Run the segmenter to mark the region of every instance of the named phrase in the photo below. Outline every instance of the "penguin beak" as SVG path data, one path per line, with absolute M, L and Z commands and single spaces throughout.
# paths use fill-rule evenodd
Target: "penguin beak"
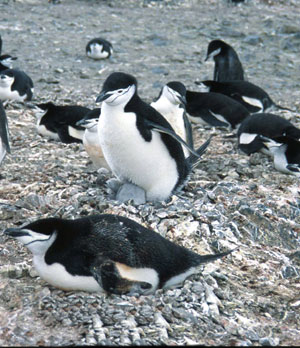
M 208 61 L 210 57 L 210 55 L 207 55 L 204 61 Z
M 5 234 L 12 237 L 16 238 L 18 237 L 29 236 L 29 233 L 19 228 L 9 228 L 5 230 L 4 229 L 4 234 Z
M 102 102 L 108 98 L 109 98 L 111 94 L 105 91 L 102 91 L 98 97 L 96 99 L 96 103 L 98 103 Z

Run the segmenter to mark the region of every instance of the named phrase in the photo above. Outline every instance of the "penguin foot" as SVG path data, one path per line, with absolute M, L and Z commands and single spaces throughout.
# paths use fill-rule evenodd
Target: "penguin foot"
M 130 295 L 135 294 L 142 294 L 149 290 L 152 286 L 148 282 L 132 281 L 121 277 L 121 276 L 117 268 L 115 263 L 112 261 L 107 261 L 102 264 L 100 268 L 101 280 L 101 284 L 104 290 L 116 294 L 126 294 Z
M 119 189 L 116 195 L 116 200 L 117 200 L 121 203 L 125 202 L 129 200 L 133 200 L 134 203 L 138 205 L 141 204 L 145 204 L 146 202 L 146 194 L 144 190 L 140 187 L 131 183 L 124 183 Z

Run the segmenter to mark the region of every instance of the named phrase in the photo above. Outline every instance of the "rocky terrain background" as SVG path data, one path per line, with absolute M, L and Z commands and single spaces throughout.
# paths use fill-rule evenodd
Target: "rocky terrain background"
M 299 179 L 275 171 L 272 161 L 263 154 L 245 155 L 238 150 L 235 138 L 227 138 L 228 131 L 194 125 L 193 130 L 197 146 L 213 134 L 213 139 L 199 166 L 180 195 L 172 197 L 171 202 L 139 205 L 119 204 L 111 199 L 105 182 L 113 176 L 107 171 L 95 172 L 81 143 L 67 145 L 46 139 L 36 133 L 34 114 L 26 105 L 11 103 L 6 107 L 11 139 L 11 152 L 2 163 L 0 175 L 0 212 L 1 230 L 43 217 L 55 216 L 73 218 L 94 213 L 112 213 L 126 216 L 157 231 L 170 240 L 203 254 L 238 248 L 232 255 L 203 267 L 203 271 L 187 280 L 183 287 L 157 292 L 153 295 L 136 297 L 61 291 L 52 287 L 37 276 L 32 266 L 32 257 L 29 251 L 15 241 L 0 234 L 0 346 L 101 345 L 188 345 L 192 344 L 215 345 L 300 345 L 300 216 Z M 300 2 L 296 0 L 251 0 L 237 6 L 223 0 L 172 0 L 166 1 L 130 0 L 63 0 L 55 5 L 44 0 L 0 0 L 0 31 L 3 41 L 3 52 L 19 57 L 15 65 L 30 75 L 35 85 L 34 103 L 52 101 L 61 104 L 78 104 L 94 108 L 96 98 L 106 77 L 113 71 L 123 71 L 133 74 L 138 79 L 140 96 L 149 103 L 157 96 L 162 85 L 173 80 L 179 80 L 192 90 L 197 90 L 196 80 L 212 79 L 213 62 L 204 62 L 208 43 L 213 39 L 220 38 L 232 45 L 238 53 L 249 80 L 265 89 L 276 103 L 292 108 L 297 112 L 275 111 L 300 127 L 300 54 Z M 111 60 L 94 61 L 85 57 L 85 45 L 92 38 L 101 36 L 112 42 L 115 51 Z

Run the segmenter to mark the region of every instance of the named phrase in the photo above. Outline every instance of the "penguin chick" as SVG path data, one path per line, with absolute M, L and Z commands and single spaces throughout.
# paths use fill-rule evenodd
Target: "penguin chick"
M 209 92 L 220 93 L 225 95 L 234 99 L 243 105 L 251 113 L 265 112 L 274 108 L 291 111 L 293 110 L 286 108 L 274 103 L 274 102 L 268 94 L 263 89 L 256 85 L 247 81 L 228 81 L 220 82 L 211 80 L 208 80 L 195 83 L 199 86 L 201 92 Z
M 285 173 L 300 177 L 300 139 L 297 141 L 293 139 L 289 138 L 283 139 L 280 137 L 275 139 L 276 141 L 265 137 L 261 137 L 262 142 L 267 148 L 270 152 L 273 157 L 274 166 L 276 170 Z M 284 141 L 284 143 L 281 142 Z
M 268 146 L 265 145 L 261 136 L 268 138 L 275 141 L 280 144 L 286 143 L 288 144 L 290 140 L 300 141 L 300 130 L 287 120 L 280 116 L 268 113 L 257 113 L 249 116 L 242 122 L 237 132 L 238 138 L 238 145 L 241 150 L 248 155 L 252 153 L 260 151 L 268 155 L 272 155 Z
M 7 69 L 0 72 L 0 100 L 4 101 L 5 100 L 12 100 L 21 102 L 25 101 L 29 101 L 32 99 L 34 88 L 32 79 L 24 72 L 20 70 L 14 69 Z
M 186 97 L 186 88 L 181 82 L 173 81 L 168 83 L 162 88 L 160 93 L 156 101 L 152 102 L 150 105 L 157 110 L 160 114 L 164 116 L 174 129 L 175 133 L 179 135 L 192 149 L 193 147 L 193 137 L 191 124 L 187 116 L 185 111 Z M 182 145 L 185 157 L 188 157 L 190 153 L 187 148 Z
M 134 221 L 124 217 L 110 214 L 102 214 L 85 217 L 73 220 L 54 218 L 41 219 L 18 228 L 9 228 L 4 231 L 6 235 L 15 238 L 26 246 L 33 253 L 33 264 L 41 278 L 56 287 L 66 290 L 80 290 L 94 292 L 105 290 L 110 293 L 121 294 L 128 294 L 137 293 L 145 295 L 151 294 L 159 288 L 167 288 L 179 285 L 189 276 L 199 271 L 199 266 L 204 263 L 213 261 L 230 254 L 233 250 L 213 255 L 200 255 L 168 240 L 152 230 L 146 228 Z
M 110 168 L 107 163 L 103 155 L 99 140 L 98 131 L 98 120 L 100 116 L 101 111 L 100 107 L 87 113 L 85 117 L 81 120 L 76 123 L 76 125 L 85 128 L 85 129 L 82 141 L 85 149 L 93 163 L 96 169 L 102 168 L 103 167 L 110 170 Z
M 12 69 L 13 65 L 13 61 L 18 59 L 16 58 L 18 57 L 14 57 L 7 54 L 3 55 L 0 55 L 0 72 L 7 69 Z
M 102 38 L 95 38 L 91 40 L 90 40 L 86 46 L 86 54 L 88 57 L 96 60 L 109 58 L 112 54 L 113 53 L 113 49 L 112 44 L 108 41 Z
M 134 184 L 145 190 L 147 200 L 152 201 L 165 200 L 182 188 L 188 179 L 196 157 L 189 157 L 185 159 L 181 144 L 189 147 L 175 132 L 168 121 L 150 105 L 141 100 L 137 92 L 137 81 L 133 76 L 120 72 L 115 72 L 108 76 L 96 101 L 102 102 L 101 113 L 98 124 L 98 131 L 101 147 L 105 158 L 112 171 L 121 182 Z M 190 149 L 193 155 L 199 158 L 209 144 L 209 140 L 196 151 Z
M 219 93 L 215 93 L 211 92 L 207 93 L 197 92 L 186 90 L 186 110 L 190 119 L 195 122 L 198 123 L 208 124 L 217 127 L 230 127 L 234 129 L 250 114 L 244 106 L 231 98 Z
M 230 45 L 221 40 L 214 40 L 209 43 L 207 51 L 207 55 L 205 61 L 213 57 L 215 63 L 213 80 L 217 81 L 240 80 L 244 80 L 244 71 L 242 65 L 236 52 Z
M 56 105 L 52 102 L 45 103 L 36 105 L 34 111 L 37 121 L 36 127 L 39 134 L 50 137 L 50 138 L 55 140 L 59 140 L 64 143 L 75 143 L 73 142 L 81 143 L 85 129 L 81 126 L 76 125 L 77 122 L 85 117 L 87 113 L 91 111 L 89 108 L 81 106 L 75 105 Z
M 6 114 L 2 103 L 0 100 L 0 166 L 2 162 L 6 154 L 6 153 L 10 153 L 9 136 L 8 128 L 8 124 Z

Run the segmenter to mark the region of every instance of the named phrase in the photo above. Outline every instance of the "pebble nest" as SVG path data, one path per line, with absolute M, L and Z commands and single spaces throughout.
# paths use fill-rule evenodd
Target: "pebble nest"
M 49 140 L 37 134 L 34 116 L 31 109 L 22 104 L 11 103 L 6 107 L 11 139 L 11 152 L 2 163 L 0 175 L 0 211 L 1 229 L 52 216 L 71 218 L 97 213 L 112 213 L 128 217 L 158 232 L 166 238 L 202 254 L 211 253 L 237 248 L 230 256 L 204 266 L 202 271 L 186 280 L 182 287 L 168 290 L 158 290 L 154 295 L 137 297 L 79 292 L 65 292 L 50 286 L 39 277 L 32 266 L 32 254 L 18 243 L 0 233 L 0 346 L 122 345 L 230 345 L 234 346 L 271 345 L 300 345 L 300 218 L 299 179 L 276 171 L 270 158 L 260 153 L 247 156 L 238 151 L 236 138 L 228 138 L 229 131 L 193 125 L 196 146 L 213 134 L 210 146 L 183 191 L 168 202 L 135 205 L 129 202 L 121 204 L 112 200 L 106 182 L 114 176 L 106 170 L 95 171 L 82 144 L 65 144 Z M 35 89 L 33 103 L 53 101 L 59 104 L 78 104 L 92 108 L 96 107 L 95 100 L 107 76 L 114 71 L 123 71 L 134 75 L 139 83 L 139 95 L 149 103 L 158 95 L 162 85 L 173 80 L 182 81 L 190 90 L 197 90 L 196 80 L 212 79 L 214 62 L 204 62 L 208 43 L 213 39 L 220 38 L 234 47 L 242 61 L 248 80 L 265 89 L 277 104 L 291 108 L 297 112 L 275 111 L 300 127 L 300 73 L 300 27 L 299 23 L 300 3 L 295 0 L 250 0 L 238 5 L 222 0 L 119 1 L 115 0 L 63 0 L 57 4 L 34 0 L 0 0 L 1 25 L 0 30 L 3 41 L 3 53 L 19 56 L 15 64 L 33 78 Z M 95 61 L 85 57 L 85 45 L 91 38 L 103 36 L 113 44 L 114 52 L 110 60 Z

